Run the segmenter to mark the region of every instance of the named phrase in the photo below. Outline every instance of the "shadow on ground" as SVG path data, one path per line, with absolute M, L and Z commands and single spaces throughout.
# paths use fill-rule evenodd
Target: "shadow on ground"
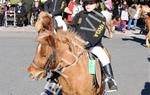
M 129 41 L 127 40 L 133 41 L 139 43 L 143 46 L 146 46 L 144 45 L 145 43 L 145 39 L 140 38 L 132 36 L 130 37 L 132 38 L 122 38 L 123 41 Z
M 149 63 L 150 61 L 150 54 L 147 59 L 148 61 Z
M 146 82 L 144 86 L 144 89 L 142 89 L 141 94 L 142 95 L 150 95 L 150 82 Z

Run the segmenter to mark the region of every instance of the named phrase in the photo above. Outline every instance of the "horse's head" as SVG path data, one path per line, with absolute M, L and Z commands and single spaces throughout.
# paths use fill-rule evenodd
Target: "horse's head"
M 38 45 L 36 50 L 36 54 L 35 55 L 32 63 L 28 68 L 28 72 L 29 72 L 32 79 L 41 79 L 46 77 L 48 72 L 49 72 L 53 65 L 51 64 L 55 63 L 56 59 L 55 61 L 56 57 L 55 59 L 56 56 L 55 53 L 55 46 L 54 35 L 52 33 L 48 32 L 41 32 L 43 33 L 39 33 L 38 38 Z
M 35 23 L 35 27 L 38 32 L 40 32 L 46 30 L 54 31 L 53 19 L 51 15 L 52 14 L 50 14 L 47 12 L 41 11 L 38 16 L 37 22 Z

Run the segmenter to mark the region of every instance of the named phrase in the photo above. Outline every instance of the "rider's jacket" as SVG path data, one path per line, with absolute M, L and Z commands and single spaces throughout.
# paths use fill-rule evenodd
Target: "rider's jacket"
M 97 45 L 103 46 L 102 45 L 102 43 L 101 43 L 103 35 L 104 35 L 105 30 L 106 20 L 104 16 L 102 15 L 100 10 L 98 9 L 96 9 L 91 12 L 87 12 L 84 10 L 78 13 L 74 18 L 71 24 L 72 26 L 75 30 L 84 40 L 89 42 L 91 46 L 89 47 L 93 47 Z
M 64 10 L 67 5 L 66 0 L 47 0 L 44 5 L 44 10 L 47 11 L 53 15 L 51 16 L 63 15 L 61 14 L 65 11 Z

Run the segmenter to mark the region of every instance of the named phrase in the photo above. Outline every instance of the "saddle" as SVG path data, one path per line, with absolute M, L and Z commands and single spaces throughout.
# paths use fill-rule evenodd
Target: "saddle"
M 90 53 L 89 54 L 89 59 L 95 60 L 95 74 L 93 74 L 94 80 L 92 81 L 95 81 L 96 85 L 97 83 L 100 88 L 102 86 L 102 82 L 101 82 L 103 79 L 102 70 L 101 66 L 102 68 L 100 61 L 99 60 L 94 54 Z

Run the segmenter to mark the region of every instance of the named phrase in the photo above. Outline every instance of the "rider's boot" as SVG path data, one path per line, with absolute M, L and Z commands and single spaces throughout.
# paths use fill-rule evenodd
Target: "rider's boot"
M 110 63 L 107 65 L 103 66 L 103 72 L 105 77 L 105 81 L 108 85 L 109 90 L 106 92 L 110 92 L 117 91 L 117 85 L 115 80 L 114 79 L 112 68 Z

